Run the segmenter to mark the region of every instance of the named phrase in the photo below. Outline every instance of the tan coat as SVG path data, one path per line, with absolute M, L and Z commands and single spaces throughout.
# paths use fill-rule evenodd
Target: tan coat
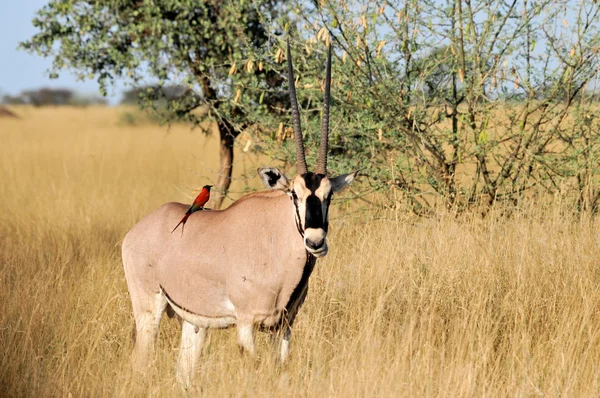
M 191 215 L 183 233 L 170 233 L 189 206 L 178 203 L 167 203 L 141 220 L 125 237 L 122 249 L 126 275 L 132 293 L 138 291 L 142 294 L 156 294 L 162 288 L 172 302 L 191 313 L 207 317 L 233 317 L 269 327 L 278 322 L 294 290 L 300 281 L 307 258 L 307 253 L 301 236 L 296 227 L 293 203 L 283 191 L 267 191 L 248 195 L 224 211 L 198 211 Z

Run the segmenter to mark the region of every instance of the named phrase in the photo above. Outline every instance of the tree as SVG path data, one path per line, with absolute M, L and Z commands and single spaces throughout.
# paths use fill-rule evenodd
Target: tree
M 72 90 L 64 88 L 41 88 L 39 89 L 23 91 L 20 96 L 23 98 L 25 103 L 37 106 L 60 105 L 68 105 L 74 96 L 74 92 Z
M 309 3 L 297 0 L 296 9 L 301 39 L 308 55 L 323 41 L 333 42 L 338 57 L 334 64 L 334 111 L 332 125 L 344 125 L 343 147 L 354 162 L 360 161 L 374 188 L 390 194 L 390 201 L 395 201 L 394 191 L 400 191 L 417 212 L 428 212 L 439 202 L 458 210 L 477 205 L 491 206 L 499 201 L 517 203 L 529 192 L 556 194 L 569 189 L 586 190 L 588 209 L 600 203 L 599 190 L 588 186 L 598 180 L 599 141 L 592 133 L 596 128 L 594 104 L 582 94 L 600 70 L 600 3 L 585 0 L 574 3 L 566 1 L 443 0 L 341 0 Z M 565 15 L 565 9 L 576 10 Z
M 190 0 L 118 1 L 76 0 L 70 2 L 52 0 L 38 12 L 33 24 L 39 32 L 20 45 L 25 49 L 54 59 L 50 77 L 55 77 L 64 69 L 74 70 L 81 79 L 96 78 L 103 94 L 116 78 L 125 79 L 135 87 L 148 80 L 154 81 L 153 87 L 183 85 L 196 95 L 176 96 L 167 100 L 162 115 L 167 122 L 177 118 L 187 120 L 197 125 L 201 122 L 191 111 L 201 105 L 207 105 L 220 133 L 220 170 L 214 198 L 218 209 L 230 184 L 233 164 L 233 145 L 235 139 L 245 127 L 252 123 L 252 115 L 243 110 L 243 102 L 257 101 L 249 96 L 242 98 L 241 89 L 267 85 L 268 72 L 256 53 L 269 45 L 271 41 L 265 21 L 273 21 L 280 11 L 277 0 L 260 0 L 227 2 L 212 0 L 199 2 Z M 153 107 L 157 98 L 164 90 L 146 90 L 141 101 L 142 106 Z M 243 73 L 231 73 L 241 65 Z
M 123 97 L 120 102 L 121 104 L 132 105 L 137 104 L 141 99 L 143 100 L 150 96 L 158 101 L 162 101 L 162 105 L 166 107 L 169 100 L 170 101 L 184 101 L 186 96 L 191 96 L 193 101 L 197 102 L 203 100 L 200 98 L 196 98 L 195 93 L 190 90 L 190 88 L 184 85 L 171 85 L 155 86 L 150 85 L 146 86 L 137 87 L 126 90 L 123 94 Z
M 54 58 L 54 71 L 69 67 L 98 77 L 102 86 L 120 76 L 141 84 L 149 75 L 157 81 L 156 87 L 180 84 L 199 94 L 161 100 L 161 107 L 155 105 L 164 93 L 159 89 L 146 90 L 146 105 L 160 108 L 171 118 L 182 118 L 197 123 L 190 109 L 205 103 L 219 125 L 222 147 L 220 186 L 227 187 L 231 173 L 233 140 L 244 128 L 259 149 L 289 163 L 292 158 L 289 115 L 282 117 L 288 108 L 281 31 L 292 39 L 300 106 L 309 163 L 314 157 L 310 150 L 318 136 L 326 42 L 334 46 L 330 148 L 331 170 L 361 168 L 371 188 L 384 193 L 394 205 L 399 193 L 420 213 L 429 213 L 438 202 L 459 210 L 475 205 L 491 206 L 499 201 L 517 203 L 530 192 L 560 193 L 571 188 L 581 192 L 580 208 L 600 208 L 597 161 L 600 157 L 600 142 L 593 133 L 597 126 L 592 96 L 584 95 L 600 70 L 600 3 L 589 0 L 578 1 L 494 0 L 388 0 L 292 1 L 292 10 L 274 0 L 222 2 L 215 0 L 197 4 L 173 0 L 128 2 L 54 1 L 42 9 L 34 23 L 41 31 L 23 46 Z M 575 6 L 576 12 L 564 13 Z
M 6 94 L 2 96 L 2 100 L 1 103 L 9 105 L 21 105 L 26 104 L 26 102 L 24 98 L 20 95 L 14 95 Z

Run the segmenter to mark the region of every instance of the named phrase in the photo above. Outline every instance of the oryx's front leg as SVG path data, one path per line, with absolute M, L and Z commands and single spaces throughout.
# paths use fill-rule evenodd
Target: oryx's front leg
M 248 322 L 242 321 L 241 323 L 238 319 L 237 329 L 238 335 L 238 343 L 241 349 L 253 356 L 255 351 L 254 346 L 254 326 L 252 322 Z
M 291 327 L 287 326 L 281 326 L 283 327 L 279 330 L 271 332 L 272 333 L 270 339 L 272 347 L 275 350 L 279 349 L 279 359 L 281 364 L 285 363 L 289 355 L 289 351 L 291 335 Z
M 179 383 L 181 383 L 186 388 L 190 386 L 193 378 L 198 360 L 201 354 L 207 331 L 207 328 L 199 328 L 186 321 L 182 321 L 182 334 L 178 362 L 176 372 L 176 377 Z
M 288 358 L 291 335 L 291 328 L 287 325 L 284 330 L 283 336 L 281 341 L 280 350 L 280 360 L 282 364 L 284 364 Z

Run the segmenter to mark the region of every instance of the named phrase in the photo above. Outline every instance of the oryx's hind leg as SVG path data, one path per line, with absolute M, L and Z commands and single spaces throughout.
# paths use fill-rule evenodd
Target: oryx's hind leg
M 203 328 L 197 327 L 186 321 L 182 321 L 182 334 L 178 362 L 176 372 L 177 381 L 187 388 L 190 386 L 195 372 L 198 360 L 201 354 L 207 331 L 207 328 Z
M 150 365 L 153 358 L 154 349 L 162 315 L 166 308 L 167 304 L 166 298 L 163 293 L 160 291 L 156 293 L 142 293 L 132 298 L 132 302 L 135 321 L 135 343 L 132 356 L 132 363 L 135 370 L 142 372 Z

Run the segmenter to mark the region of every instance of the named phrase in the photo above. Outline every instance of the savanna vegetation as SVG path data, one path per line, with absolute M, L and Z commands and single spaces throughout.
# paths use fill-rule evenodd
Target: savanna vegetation
M 332 209 L 329 255 L 318 262 L 310 291 L 295 328 L 290 362 L 279 368 L 266 334 L 258 334 L 258 356 L 255 361 L 239 354 L 234 330 L 211 331 L 191 395 L 224 396 L 597 396 L 600 392 L 600 331 L 598 313 L 600 306 L 600 222 L 594 217 L 578 214 L 558 196 L 548 206 L 521 206 L 506 217 L 497 204 L 484 218 L 474 212 L 458 214 L 441 207 L 435 217 L 423 218 L 407 212 L 384 210 L 364 212 L 362 205 L 345 201 L 342 194 Z M 179 124 L 166 129 L 153 125 L 131 126 L 120 123 L 120 108 L 18 108 L 20 119 L 0 119 L 0 196 L 0 381 L 3 396 L 184 396 L 173 376 L 179 340 L 178 321 L 164 318 L 154 370 L 144 378 L 132 374 L 129 366 L 133 321 L 120 256 L 120 243 L 127 230 L 146 213 L 171 199 L 190 203 L 193 189 L 214 177 L 218 142 Z M 259 187 L 254 168 L 273 161 L 240 150 L 230 196 L 238 197 L 247 186 Z M 365 199 L 376 201 L 375 193 Z
M 220 187 L 210 206 L 226 206 L 244 193 L 260 187 L 255 168 L 262 165 L 279 166 L 293 176 L 294 152 L 285 73 L 285 40 L 291 38 L 309 164 L 314 164 L 318 138 L 326 45 L 334 45 L 329 167 L 332 175 L 362 169 L 362 177 L 332 204 L 330 253 L 316 264 L 308 297 L 295 325 L 290 363 L 279 367 L 266 335 L 259 335 L 257 359 L 240 356 L 232 330 L 211 332 L 191 394 L 227 396 L 600 396 L 600 266 L 599 180 L 600 148 L 597 72 L 600 68 L 600 5 L 593 1 L 342 0 L 338 1 L 159 1 L 115 2 L 82 1 L 49 1 L 32 22 L 39 32 L 21 44 L 24 49 L 53 59 L 52 75 L 72 70 L 82 79 L 97 79 L 103 93 L 119 78 L 132 84 L 124 102 L 137 103 L 152 115 L 144 118 L 133 106 L 84 108 L 12 106 L 19 119 L 0 119 L 0 385 L 5 396 L 174 396 L 186 394 L 175 382 L 173 369 L 178 347 L 178 321 L 164 319 L 153 371 L 142 378 L 129 368 L 133 320 L 120 257 L 120 243 L 125 233 L 143 216 L 166 201 L 191 202 L 196 188 L 211 182 Z
M 24 90 L 17 95 L 5 94 L 1 95 L 0 104 L 13 105 L 53 106 L 61 106 L 65 105 L 76 106 L 106 105 L 107 101 L 98 94 L 82 93 L 78 93 L 73 90 L 65 88 L 53 88 L 44 87 L 36 89 Z
M 141 88 L 139 100 L 143 107 L 156 110 L 163 120 L 186 120 L 194 124 L 209 118 L 219 125 L 221 145 L 219 190 L 226 192 L 233 163 L 233 145 L 242 132 L 252 135 L 254 149 L 271 157 L 293 162 L 290 122 L 286 94 L 284 43 L 288 38 L 293 42 L 300 99 L 309 147 L 318 139 L 325 45 L 335 47 L 330 163 L 333 171 L 358 167 L 369 177 L 365 192 L 377 191 L 392 200 L 399 191 L 419 214 L 429 214 L 439 203 L 462 210 L 498 202 L 517 203 L 527 197 L 568 193 L 577 198 L 579 209 L 597 211 L 600 201 L 597 179 L 600 144 L 598 137 L 597 72 L 600 66 L 600 6 L 594 0 L 524 1 L 395 0 L 285 1 L 208 1 L 200 3 L 175 0 L 130 3 L 85 1 L 67 2 L 52 1 L 39 12 L 33 23 L 40 32 L 21 45 L 27 50 L 53 58 L 52 75 L 72 70 L 82 78 L 97 79 L 103 91 L 119 78 Z M 184 86 L 187 94 L 169 98 L 161 87 Z

